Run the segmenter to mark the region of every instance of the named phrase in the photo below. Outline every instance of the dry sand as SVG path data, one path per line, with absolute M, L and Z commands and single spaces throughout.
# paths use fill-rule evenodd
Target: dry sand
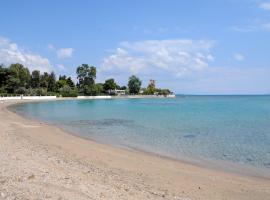
M 227 172 L 205 168 L 144 153 L 120 149 L 87 140 L 68 134 L 56 127 L 25 119 L 7 110 L 7 106 L 15 102 L 0 102 L 0 199 L 115 199 L 167 199 L 182 200 L 199 199 L 206 200 L 233 199 L 237 200 L 246 199 L 270 200 L 270 180 L 233 174 Z

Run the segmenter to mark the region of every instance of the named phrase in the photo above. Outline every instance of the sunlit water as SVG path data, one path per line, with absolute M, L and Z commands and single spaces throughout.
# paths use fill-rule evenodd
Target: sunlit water
M 23 104 L 12 107 L 19 113 L 50 123 L 55 124 L 65 129 L 81 136 L 93 139 L 101 142 L 124 147 L 134 148 L 175 158 L 192 157 L 199 157 L 214 160 L 224 160 L 238 163 L 251 165 L 262 168 L 270 169 L 270 96 L 187 96 L 170 99 L 123 99 L 101 100 L 78 100 L 56 101 Z

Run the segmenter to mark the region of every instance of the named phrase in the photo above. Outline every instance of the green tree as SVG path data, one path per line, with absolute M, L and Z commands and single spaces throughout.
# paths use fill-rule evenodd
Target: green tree
M 59 90 L 62 97 L 77 97 L 78 93 L 76 88 L 74 89 L 73 89 L 68 85 L 63 86 L 60 90 Z
M 9 68 L 7 68 L 3 65 L 0 65 L 0 88 L 2 88 L 2 90 L 6 90 L 5 89 L 7 83 L 9 72 Z
M 40 86 L 40 71 L 38 70 L 34 70 L 33 72 L 32 70 L 31 79 L 31 87 L 34 88 L 39 88 Z
M 14 64 L 11 64 L 9 68 L 9 72 L 7 82 L 6 87 L 9 93 L 13 93 L 19 88 L 25 88 L 29 87 L 30 77 L 30 75 L 29 70 L 22 65 L 18 63 Z
M 67 78 L 67 76 L 65 75 L 60 75 L 59 78 L 59 80 L 66 80 Z
M 84 94 L 86 95 L 95 96 L 100 94 L 100 89 L 99 85 L 95 84 L 88 86 L 85 88 Z
M 68 77 L 66 80 L 67 84 L 70 88 L 74 88 L 75 86 L 75 84 L 71 78 L 72 77 Z
M 143 92 L 148 95 L 153 95 L 156 91 L 155 80 L 150 79 L 149 84 L 145 91 Z
M 32 96 L 46 96 L 47 94 L 47 89 L 45 88 L 33 88 L 35 89 L 31 88 L 30 88 L 28 93 Z
M 51 72 L 48 78 L 48 91 L 51 92 L 56 92 L 57 88 L 56 87 L 56 77 L 54 72 Z
M 75 85 L 71 78 L 72 77 L 68 77 L 68 79 L 66 75 L 61 76 L 60 74 L 59 79 L 56 83 L 58 90 L 61 88 L 62 88 L 67 85 L 72 89 L 74 89 Z
M 171 94 L 171 91 L 168 89 L 161 89 L 159 93 L 161 95 L 162 95 L 166 96 Z
M 114 79 L 110 79 L 106 80 L 103 86 L 103 88 L 107 93 L 111 94 L 113 90 L 115 90 L 117 86 L 117 84 L 116 84 Z
M 59 92 L 60 88 L 64 87 L 64 86 L 68 85 L 66 80 L 62 79 L 58 79 L 60 80 L 56 81 L 56 88 L 57 86 Z
M 49 89 L 48 88 L 49 82 L 49 74 L 47 72 L 43 72 L 45 73 L 41 75 L 40 78 L 40 87 L 45 88 Z
M 100 83 L 96 83 L 98 84 L 95 84 L 97 92 L 97 95 L 100 95 L 105 92 L 104 89 L 103 85 L 105 84 Z
M 133 75 L 130 77 L 129 78 L 128 84 L 129 92 L 132 94 L 138 94 L 140 90 L 142 82 L 141 82 L 139 78 Z
M 96 89 L 95 85 L 96 73 L 96 68 L 93 66 L 90 67 L 88 64 L 83 64 L 79 66 L 78 65 L 76 72 L 77 73 L 78 85 L 80 92 L 85 94 L 87 95 L 91 95 L 95 93 Z
M 126 86 L 122 86 L 118 89 L 122 90 L 126 90 L 128 88 Z
M 27 89 L 24 87 L 20 87 L 14 91 L 16 94 L 26 94 L 27 93 Z

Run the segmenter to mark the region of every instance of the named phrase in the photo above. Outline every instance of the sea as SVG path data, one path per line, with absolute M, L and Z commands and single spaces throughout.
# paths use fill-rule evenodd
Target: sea
M 242 95 L 244 96 L 229 95 L 223 96 L 219 95 L 213 96 L 191 95 L 178 95 L 174 98 L 117 99 L 75 100 L 67 100 L 27 103 L 15 105 L 11 109 L 20 114 L 47 123 L 58 126 L 67 131 L 78 136 L 122 148 L 132 149 L 138 151 L 142 151 L 174 159 L 184 160 L 196 163 L 211 163 L 217 166 L 231 166 L 249 166 L 253 168 L 266 170 L 270 173 L 270 96 L 264 95 Z

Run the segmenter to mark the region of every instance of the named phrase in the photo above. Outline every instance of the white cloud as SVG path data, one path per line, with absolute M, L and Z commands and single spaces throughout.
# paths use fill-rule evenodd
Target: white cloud
M 270 31 L 270 23 L 265 23 L 261 25 L 262 29 L 268 31 Z
M 55 49 L 54 45 L 50 44 L 48 46 L 49 51 L 50 50 L 55 50 Z
M 12 42 L 8 39 L 0 36 L 0 62 L 6 65 L 9 65 L 13 63 L 20 63 L 24 65 L 30 69 L 31 71 L 35 69 L 39 70 L 43 72 L 46 71 L 50 71 L 52 67 L 49 60 L 39 55 L 25 50 L 17 45 L 16 43 Z
M 259 30 L 257 29 L 259 28 L 254 25 L 250 25 L 246 26 L 234 26 L 230 27 L 230 30 L 237 32 L 253 32 Z
M 57 49 L 57 54 L 58 58 L 67 58 L 72 57 L 72 55 L 74 51 L 74 49 L 72 48 L 62 48 L 58 50 Z
M 270 81 L 268 76 L 270 69 L 257 66 L 256 67 L 248 66 L 244 68 L 237 66 L 211 66 L 216 63 L 209 64 L 214 61 L 213 48 L 215 44 L 213 41 L 179 40 L 149 40 L 151 41 L 128 42 L 121 43 L 113 53 L 105 58 L 101 66 L 102 71 L 98 69 L 98 77 L 100 81 L 113 76 L 120 85 L 127 84 L 127 79 L 132 73 L 136 73 L 143 82 L 143 87 L 147 86 L 148 81 L 151 77 L 157 81 L 157 87 L 168 88 L 179 94 L 247 94 L 270 93 L 269 87 Z M 245 56 L 238 52 L 235 57 L 245 60 Z
M 224 66 L 223 67 L 219 66 L 220 67 L 212 67 L 207 69 L 200 77 L 196 77 L 193 79 L 185 80 L 187 79 L 174 80 L 170 80 L 170 82 L 166 82 L 166 87 L 170 88 L 177 93 L 196 94 L 268 94 L 270 91 L 269 86 L 270 82 L 269 78 L 270 68 L 254 67 L 245 67 L 245 69 L 236 67 Z
M 264 2 L 262 3 L 258 6 L 262 9 L 266 10 L 270 10 L 270 2 Z
M 214 61 L 215 59 L 212 54 L 208 54 L 206 58 L 210 61 Z
M 229 29 L 236 32 L 241 32 L 245 33 L 259 31 L 270 31 L 270 22 L 260 22 L 255 25 L 249 26 L 234 26 Z
M 104 72 L 113 73 L 130 73 L 148 75 L 153 76 L 166 73 L 170 75 L 183 76 L 187 74 L 194 73 L 202 70 L 208 66 L 209 62 L 214 61 L 214 57 L 210 52 L 214 45 L 214 41 L 202 40 L 192 40 L 177 39 L 173 40 L 150 40 L 134 42 L 122 42 L 114 53 L 105 58 L 101 66 L 101 70 Z
M 65 70 L 66 69 L 64 65 L 62 64 L 58 64 L 57 67 L 62 70 Z
M 244 55 L 240 53 L 235 53 L 233 56 L 234 59 L 238 61 L 244 61 L 245 59 Z

